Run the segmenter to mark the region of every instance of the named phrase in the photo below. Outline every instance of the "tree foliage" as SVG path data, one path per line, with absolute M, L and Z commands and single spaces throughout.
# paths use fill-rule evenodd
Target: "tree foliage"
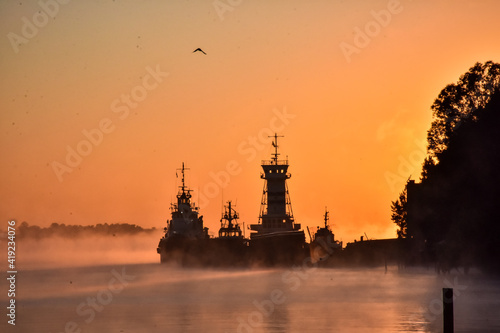
M 392 210 L 391 218 L 393 221 L 399 228 L 397 231 L 398 238 L 407 238 L 407 187 L 409 180 L 409 178 L 405 186 L 404 190 L 400 194 L 397 200 L 391 202 L 391 212 Z
M 500 231 L 500 211 L 497 206 L 500 201 L 500 133 L 500 88 L 491 95 L 490 100 L 484 108 L 478 108 L 475 113 L 476 120 L 466 121 L 451 136 L 446 149 L 439 156 L 439 163 L 435 164 L 430 158 L 426 160 L 427 166 L 422 174 L 421 183 L 406 187 L 407 193 L 405 210 L 406 216 L 399 211 L 399 215 L 406 217 L 407 236 L 412 237 L 425 245 L 427 258 L 435 261 L 443 267 L 455 267 L 459 265 L 477 265 L 488 271 L 500 273 L 500 249 L 498 238 Z
M 69 225 L 56 223 L 52 223 L 49 227 L 40 227 L 36 225 L 30 225 L 26 222 L 22 222 L 18 229 L 18 238 L 34 238 L 38 239 L 55 236 L 73 238 L 95 235 L 104 236 L 111 236 L 132 235 L 142 233 L 148 233 L 155 232 L 156 228 L 147 229 L 137 225 L 125 223 L 120 223 L 108 224 L 108 223 L 84 226 L 80 225 Z
M 454 84 L 450 84 L 442 90 L 432 106 L 433 120 L 427 136 L 428 144 L 428 156 L 424 159 L 420 183 L 408 182 L 396 201 L 391 203 L 392 221 L 399 227 L 398 237 L 413 238 L 415 247 L 411 254 L 419 257 L 420 262 L 434 261 L 439 265 L 454 267 L 461 265 L 477 265 L 487 270 L 500 273 L 500 247 L 497 239 L 500 232 L 500 211 L 497 206 L 500 201 L 500 123 L 500 64 L 489 61 L 483 64 L 477 63 Z
M 486 106 L 495 90 L 500 86 L 500 64 L 489 61 L 483 64 L 477 63 L 466 73 L 461 76 L 457 83 L 448 85 L 442 90 L 432 106 L 433 120 L 430 128 L 427 133 L 428 149 L 428 153 L 437 165 L 441 153 L 448 147 L 451 138 L 457 129 L 461 126 L 464 121 L 470 120 L 474 121 L 477 120 L 477 110 Z

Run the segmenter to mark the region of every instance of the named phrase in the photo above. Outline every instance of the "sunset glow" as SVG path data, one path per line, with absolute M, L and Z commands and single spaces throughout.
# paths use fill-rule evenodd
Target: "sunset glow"
M 418 180 L 425 151 L 426 132 L 432 121 L 430 107 L 442 88 L 455 81 L 476 62 L 500 61 L 499 1 L 341 1 L 287 1 L 267 2 L 243 1 L 222 10 L 214 1 L 101 1 L 58 3 L 57 8 L 41 8 L 38 1 L 0 2 L 2 41 L 0 45 L 1 116 L 0 120 L 1 182 L 0 219 L 47 226 L 54 222 L 69 224 L 128 223 L 163 229 L 180 182 L 175 173 L 184 161 L 188 169 L 187 180 L 207 227 L 216 235 L 224 201 L 232 200 L 246 226 L 257 222 L 263 182 L 260 178 L 262 160 L 272 157 L 271 135 L 278 132 L 281 158 L 288 158 L 292 176 L 288 183 L 295 221 L 313 229 L 321 224 L 324 211 L 328 206 L 336 238 L 348 243 L 366 233 L 369 238 L 393 238 L 396 228 L 390 219 L 390 202 L 395 199 L 409 176 Z M 198 47 L 207 53 L 192 52 Z

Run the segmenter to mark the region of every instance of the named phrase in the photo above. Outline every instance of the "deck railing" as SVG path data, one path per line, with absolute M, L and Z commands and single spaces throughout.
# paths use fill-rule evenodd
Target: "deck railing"
M 262 160 L 261 165 L 288 165 L 288 160 L 276 160 L 278 161 L 272 160 Z

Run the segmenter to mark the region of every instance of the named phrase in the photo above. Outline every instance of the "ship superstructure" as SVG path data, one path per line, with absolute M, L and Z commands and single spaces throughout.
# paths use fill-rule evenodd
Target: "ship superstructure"
M 223 213 L 220 221 L 221 223 L 221 227 L 219 230 L 219 239 L 236 239 L 243 240 L 243 234 L 240 226 L 236 220 L 240 217 L 232 205 L 232 202 L 229 200 L 224 208 L 224 213 Z
M 301 229 L 301 225 L 295 222 L 292 210 L 290 198 L 286 181 L 292 176 L 288 172 L 288 158 L 284 160 L 279 160 L 278 145 L 278 138 L 282 136 L 274 134 L 272 144 L 274 151 L 270 160 L 264 160 L 261 165 L 263 170 L 261 178 L 265 180 L 258 223 L 250 225 L 251 230 L 255 232 L 250 235 L 250 245 L 253 258 L 256 258 L 267 264 L 278 264 L 282 263 L 287 264 L 298 260 L 303 257 L 305 245 L 305 237 L 304 233 Z
M 195 204 L 191 202 L 191 190 L 186 186 L 185 177 L 185 168 L 183 162 L 182 168 L 177 171 L 181 171 L 181 186 L 180 184 L 176 203 L 171 203 L 171 219 L 167 220 L 167 225 L 164 236 L 160 240 L 157 251 L 160 254 L 161 262 L 174 261 L 183 264 L 192 261 L 198 260 L 200 254 L 203 250 L 209 238 L 208 233 L 208 229 L 203 226 L 203 216 L 199 216 L 199 209 Z
M 242 230 L 237 220 L 239 219 L 239 215 L 236 211 L 231 201 L 228 201 L 224 207 L 224 211 L 220 220 L 221 226 L 219 230 L 218 237 L 213 239 L 210 248 L 211 253 L 213 254 L 209 264 L 213 266 L 241 266 L 247 264 L 248 256 L 248 240 L 244 238 Z
M 182 180 L 177 196 L 177 202 L 171 204 L 171 218 L 167 222 L 164 235 L 159 242 L 157 250 L 160 255 L 161 262 L 175 262 L 185 266 L 199 265 L 204 266 L 248 266 L 263 265 L 267 266 L 300 264 L 309 254 L 309 248 L 305 241 L 305 235 L 300 224 L 295 222 L 287 182 L 290 178 L 288 158 L 280 159 L 278 140 L 281 136 L 275 134 L 271 143 L 274 149 L 270 160 L 264 160 L 261 164 L 262 170 L 261 177 L 264 181 L 264 186 L 258 223 L 249 225 L 251 230 L 250 239 L 246 239 L 238 222 L 239 216 L 230 200 L 227 204 L 222 215 L 218 237 L 212 238 L 208 235 L 208 229 L 203 226 L 203 217 L 199 215 L 199 209 L 191 200 L 191 191 L 186 185 L 184 163 L 180 169 Z

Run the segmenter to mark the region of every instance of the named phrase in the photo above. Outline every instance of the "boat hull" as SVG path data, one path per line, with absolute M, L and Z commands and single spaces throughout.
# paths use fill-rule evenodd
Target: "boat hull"
M 246 241 L 242 238 L 190 239 L 186 237 L 176 235 L 160 240 L 157 251 L 160 255 L 160 262 L 174 264 L 186 267 L 222 267 L 226 266 L 234 267 L 247 265 L 248 257 L 248 247 Z
M 292 231 L 274 232 L 262 234 L 255 234 L 251 236 L 249 249 L 250 251 L 250 261 L 252 265 L 279 266 L 288 266 L 296 264 L 302 264 L 304 260 L 308 257 L 308 249 L 305 240 L 305 235 L 303 231 L 298 230 L 296 231 Z
M 317 264 L 321 266 L 335 266 L 340 265 L 341 256 L 340 258 L 342 247 L 338 242 L 335 242 L 329 238 L 327 239 L 320 238 L 316 238 L 309 246 L 310 252 L 310 257 L 313 264 Z

